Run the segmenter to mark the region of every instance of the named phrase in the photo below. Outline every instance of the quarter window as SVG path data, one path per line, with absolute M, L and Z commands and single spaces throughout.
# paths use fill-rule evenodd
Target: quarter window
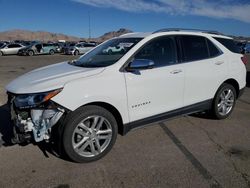
M 175 64 L 176 62 L 177 57 L 176 53 L 175 42 L 172 38 L 166 37 L 168 38 L 160 38 L 153 41 L 147 44 L 136 54 L 134 58 L 137 59 L 146 59 L 154 61 L 156 67 L 158 67 Z
M 233 39 L 228 39 L 224 38 L 214 37 L 214 39 L 215 39 L 223 45 L 229 50 L 234 53 L 240 53 L 240 48 L 236 45 L 235 41 L 231 40 Z
M 193 61 L 205 59 L 209 58 L 209 52 L 207 46 L 206 40 L 204 37 L 196 36 L 182 36 L 181 38 L 181 42 L 183 50 L 184 61 L 188 62 L 189 61 Z
M 215 57 L 219 55 L 221 53 L 218 49 L 211 41 L 207 39 L 207 43 L 209 51 L 210 58 L 211 57 Z

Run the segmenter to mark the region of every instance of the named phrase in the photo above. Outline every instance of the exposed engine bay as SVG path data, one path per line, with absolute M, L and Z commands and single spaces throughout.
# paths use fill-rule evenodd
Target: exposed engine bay
M 34 142 L 49 141 L 51 134 L 51 128 L 58 122 L 65 112 L 65 109 L 53 102 L 49 100 L 45 101 L 41 100 L 41 102 L 30 105 L 20 105 L 20 101 L 25 98 L 22 94 L 21 98 L 23 99 L 18 99 L 19 95 L 8 93 L 8 103 L 10 107 L 11 113 L 11 118 L 14 124 L 13 132 L 14 136 L 12 139 L 12 144 L 18 144 Z

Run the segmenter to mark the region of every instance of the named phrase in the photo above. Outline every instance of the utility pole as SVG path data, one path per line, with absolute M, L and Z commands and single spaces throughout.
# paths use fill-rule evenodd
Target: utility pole
M 91 35 L 91 23 L 90 16 L 90 12 L 88 10 L 88 14 L 89 28 L 89 41 L 90 43 Z

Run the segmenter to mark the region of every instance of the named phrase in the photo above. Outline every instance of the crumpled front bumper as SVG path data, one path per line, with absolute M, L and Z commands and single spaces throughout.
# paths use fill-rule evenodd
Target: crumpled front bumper
M 14 101 L 15 96 L 10 96 L 9 94 L 9 98 L 8 103 L 10 108 L 11 118 L 12 121 L 14 125 L 13 128 L 13 134 L 12 143 L 14 144 L 18 144 L 34 142 L 49 141 L 51 133 L 51 128 L 58 122 L 65 112 L 65 110 L 58 105 L 54 104 L 52 106 L 32 108 L 33 109 L 20 109 L 16 108 L 13 101 Z

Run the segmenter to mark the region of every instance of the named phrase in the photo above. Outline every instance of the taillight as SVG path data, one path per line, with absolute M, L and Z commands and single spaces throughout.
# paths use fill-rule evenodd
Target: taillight
M 247 56 L 245 55 L 242 57 L 241 58 L 242 62 L 246 65 L 248 62 Z

